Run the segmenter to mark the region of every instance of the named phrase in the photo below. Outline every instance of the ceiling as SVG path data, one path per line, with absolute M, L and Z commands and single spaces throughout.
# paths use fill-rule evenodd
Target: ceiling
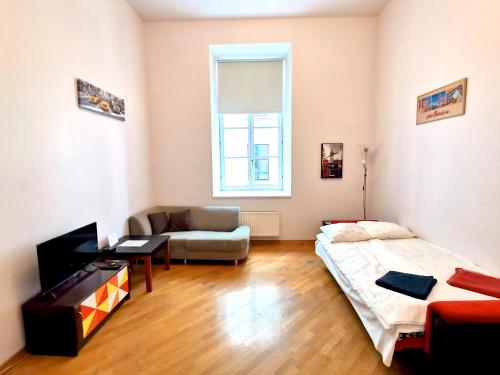
M 273 18 L 286 17 L 318 17 L 333 16 L 344 17 L 377 16 L 389 0 L 127 0 L 144 21 L 202 20 L 213 19 Z

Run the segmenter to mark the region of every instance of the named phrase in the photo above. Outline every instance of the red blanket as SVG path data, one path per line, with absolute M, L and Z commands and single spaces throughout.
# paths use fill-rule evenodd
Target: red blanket
M 425 342 L 424 347 L 426 352 L 430 353 L 430 345 L 432 333 L 432 328 L 433 316 L 436 314 L 447 323 L 452 324 L 500 324 L 500 300 L 483 300 L 481 301 L 439 301 L 430 303 L 427 307 L 427 311 L 425 327 Z
M 500 299 L 500 278 L 498 278 L 467 270 L 460 268 L 456 268 L 455 274 L 451 276 L 447 282 L 449 285 L 495 297 Z

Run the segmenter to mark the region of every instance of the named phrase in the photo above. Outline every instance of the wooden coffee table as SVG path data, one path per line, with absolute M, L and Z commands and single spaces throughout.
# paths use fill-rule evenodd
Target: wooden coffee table
M 170 236 L 168 235 L 153 235 L 151 236 L 126 236 L 122 237 L 112 250 L 106 253 L 105 256 L 109 258 L 124 259 L 131 261 L 140 260 L 144 261 L 145 269 L 145 274 L 146 288 L 147 292 L 152 292 L 152 278 L 151 257 L 162 249 L 164 250 L 164 270 L 170 270 L 170 252 L 168 244 Z M 129 240 L 146 240 L 149 241 L 140 247 L 132 246 L 121 246 L 119 245 Z

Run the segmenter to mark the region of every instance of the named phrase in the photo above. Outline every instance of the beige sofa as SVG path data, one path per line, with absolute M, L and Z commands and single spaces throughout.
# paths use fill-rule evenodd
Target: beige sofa
M 129 229 L 130 235 L 152 235 L 152 230 L 148 217 L 149 213 L 162 212 L 171 213 L 191 209 L 191 231 L 175 232 L 166 232 L 161 235 L 170 235 L 169 246 L 172 259 L 183 259 L 185 263 L 190 259 L 211 260 L 231 260 L 237 265 L 238 261 L 247 257 L 250 244 L 250 227 L 240 224 L 240 207 L 226 206 L 206 206 L 182 207 L 156 206 L 156 207 L 142 211 L 129 218 Z M 161 252 L 157 257 L 164 257 Z

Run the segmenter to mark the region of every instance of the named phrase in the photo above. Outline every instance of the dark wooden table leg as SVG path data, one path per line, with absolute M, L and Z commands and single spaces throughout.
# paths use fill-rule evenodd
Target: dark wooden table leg
M 152 275 L 151 260 L 151 256 L 146 256 L 142 259 L 144 260 L 145 270 L 146 288 L 147 292 L 152 292 Z
M 164 270 L 170 270 L 170 254 L 169 241 L 167 241 L 167 243 L 164 248 L 164 258 L 165 262 L 164 266 Z

